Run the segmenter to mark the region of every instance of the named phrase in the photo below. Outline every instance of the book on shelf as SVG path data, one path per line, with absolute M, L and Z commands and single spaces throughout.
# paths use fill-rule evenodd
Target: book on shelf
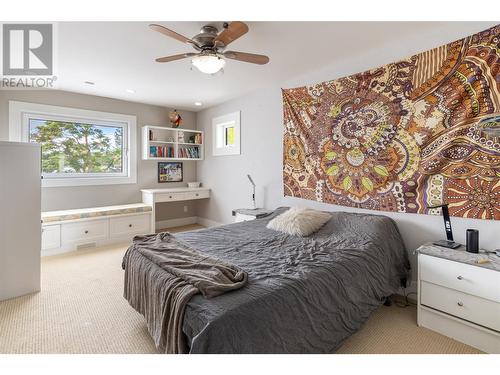
M 202 140 L 201 135 L 200 133 L 196 133 L 195 135 L 191 135 L 189 138 L 187 143 L 200 144 L 202 144 Z
M 199 149 L 198 147 L 182 147 L 181 149 L 180 147 L 178 153 L 180 158 L 191 158 L 196 159 L 200 158 L 200 154 Z
M 170 146 L 150 146 L 150 157 L 165 158 L 171 158 L 175 157 L 174 147 Z

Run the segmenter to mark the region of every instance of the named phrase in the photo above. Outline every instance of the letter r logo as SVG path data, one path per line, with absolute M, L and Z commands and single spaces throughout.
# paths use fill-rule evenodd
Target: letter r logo
M 17 76 L 22 75 L 53 75 L 53 31 L 52 24 L 3 24 L 3 76 L 13 75 Z

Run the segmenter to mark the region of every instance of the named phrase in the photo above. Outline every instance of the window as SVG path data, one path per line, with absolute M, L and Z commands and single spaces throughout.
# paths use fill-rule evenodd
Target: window
M 233 147 L 235 143 L 234 134 L 234 125 L 228 125 L 226 126 L 225 127 L 225 132 L 224 145 L 227 147 Z
M 213 156 L 226 155 L 231 155 L 240 154 L 240 112 L 237 112 L 212 119 L 213 133 Z
M 102 175 L 123 175 L 123 166 L 126 162 L 126 151 L 123 144 L 124 128 L 122 124 L 108 125 L 89 123 L 71 122 L 54 119 L 42 119 L 37 116 L 37 118 L 29 118 L 29 142 L 41 144 L 42 153 L 42 173 L 45 178 L 54 178 L 69 177 L 77 175 L 83 177 Z
M 10 139 L 41 144 L 42 153 L 41 172 L 43 176 L 43 187 L 54 186 L 97 185 L 103 184 L 132 183 L 136 182 L 135 163 L 135 140 L 131 141 L 131 137 L 135 138 L 135 117 L 129 116 L 26 103 L 10 102 Z M 18 139 L 13 139 L 17 130 Z

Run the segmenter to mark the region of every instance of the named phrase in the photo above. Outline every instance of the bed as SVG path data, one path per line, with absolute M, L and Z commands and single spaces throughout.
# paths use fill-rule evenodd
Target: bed
M 385 298 L 398 291 L 402 281 L 408 277 L 409 267 L 407 252 L 395 223 L 387 216 L 338 212 L 332 214 L 332 219 L 317 232 L 308 237 L 292 236 L 266 228 L 267 223 L 288 208 L 279 208 L 266 218 L 177 234 L 176 236 L 196 250 L 227 263 L 233 264 L 248 272 L 248 282 L 243 288 L 208 299 L 199 294 L 192 297 L 186 307 L 182 327 L 188 353 L 333 353 L 343 341 L 360 328 L 372 312 L 382 304 Z M 136 254 L 134 259 L 124 263 L 125 272 L 142 272 L 141 279 L 148 279 L 147 273 L 155 272 L 155 279 L 141 286 L 142 299 L 159 297 L 155 290 L 161 283 L 161 270 Z M 141 303 L 153 303 L 156 301 L 142 301 Z

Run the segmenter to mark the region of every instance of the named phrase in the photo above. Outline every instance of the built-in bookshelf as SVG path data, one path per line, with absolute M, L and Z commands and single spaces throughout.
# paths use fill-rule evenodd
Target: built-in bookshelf
M 142 160 L 203 160 L 204 156 L 204 135 L 202 131 L 187 129 L 173 128 L 157 126 L 151 126 L 147 125 L 142 127 Z

